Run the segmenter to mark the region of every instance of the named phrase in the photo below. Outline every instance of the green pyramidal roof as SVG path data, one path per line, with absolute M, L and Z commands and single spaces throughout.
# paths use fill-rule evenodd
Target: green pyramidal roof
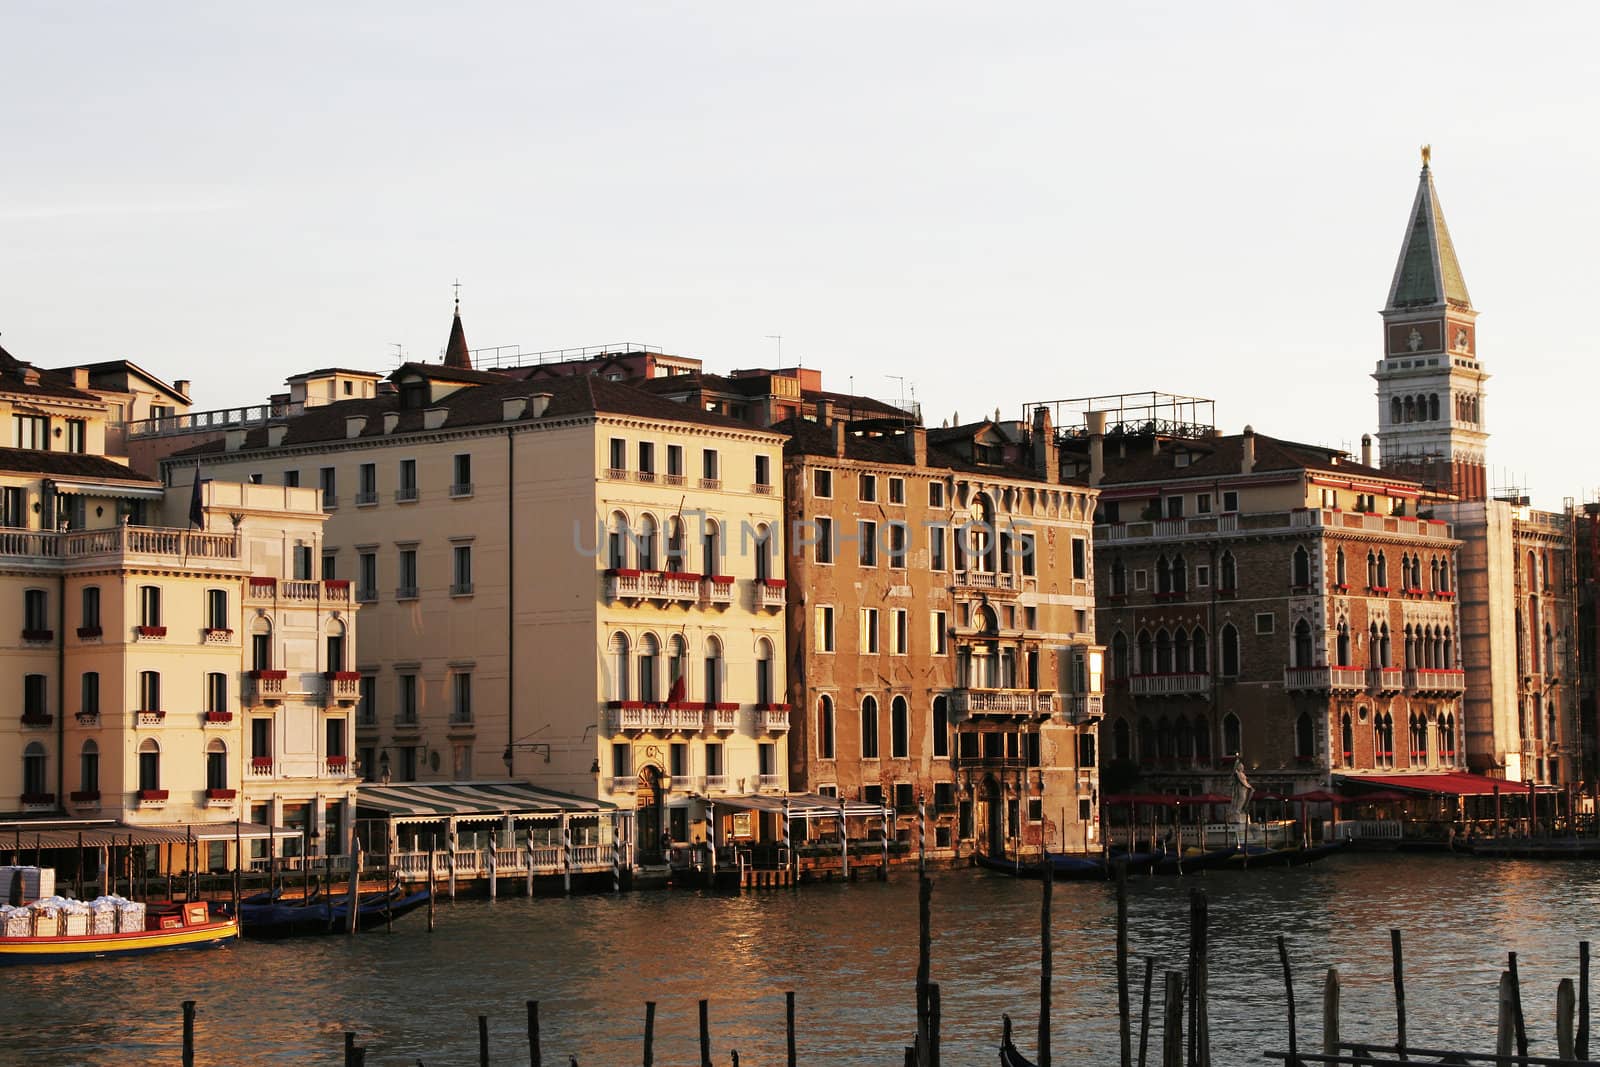
M 1430 168 L 1424 165 L 1386 308 L 1396 310 L 1446 304 L 1471 309 L 1471 301 L 1438 199 Z

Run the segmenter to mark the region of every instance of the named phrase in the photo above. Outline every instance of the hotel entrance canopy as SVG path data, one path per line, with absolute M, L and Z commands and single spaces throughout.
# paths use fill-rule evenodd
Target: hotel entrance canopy
M 475 783 L 414 783 L 362 786 L 357 795 L 357 818 L 363 820 L 389 820 L 395 824 L 455 818 L 459 819 L 546 816 L 569 814 L 603 814 L 617 810 L 615 804 L 538 787 L 526 782 L 479 782 Z

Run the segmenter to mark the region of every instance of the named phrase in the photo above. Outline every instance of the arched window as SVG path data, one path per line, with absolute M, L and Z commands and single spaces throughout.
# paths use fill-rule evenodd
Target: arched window
M 1403 415 L 1402 402 L 1398 396 L 1391 399 L 1390 414 L 1390 422 L 1397 424 L 1403 421 Z
M 1445 626 L 1442 631 L 1441 648 L 1441 669 L 1448 670 L 1456 670 L 1455 651 L 1452 638 L 1451 627 Z
M 345 668 L 346 651 L 345 646 L 345 628 L 342 622 L 335 620 L 329 624 L 326 636 L 326 670 L 334 672 L 343 672 Z
M 1297 588 L 1304 589 L 1309 587 L 1311 583 L 1309 554 L 1303 546 L 1296 546 L 1292 556 L 1292 585 Z
M 1166 717 L 1162 716 L 1157 722 L 1156 731 L 1157 750 L 1158 758 L 1164 762 L 1170 761 L 1174 755 L 1173 733 L 1172 728 Z
M 1390 639 L 1390 633 L 1386 621 L 1379 625 L 1379 650 L 1381 657 L 1381 667 L 1388 668 L 1392 666 Z
M 860 726 L 861 752 L 863 759 L 877 759 L 879 754 L 878 711 L 876 698 L 868 694 L 862 701 Z
M 1230 623 L 1226 623 L 1221 630 L 1220 661 L 1220 673 L 1226 677 L 1237 677 L 1240 672 L 1239 637 L 1237 629 Z
M 1315 755 L 1315 746 L 1313 722 L 1311 715 L 1303 711 L 1296 720 L 1295 735 L 1295 755 L 1298 762 L 1309 763 Z
M 1438 421 L 1440 416 L 1440 407 L 1438 394 L 1429 394 L 1428 401 L 1428 415 L 1429 421 Z
M 1349 624 L 1347 620 L 1342 619 L 1338 622 L 1336 645 L 1336 665 L 1342 667 L 1351 666 L 1351 644 Z
M 160 758 L 160 747 L 154 739 L 148 738 L 141 742 L 138 751 L 138 781 L 140 791 L 161 789 Z
M 1209 673 L 1210 669 L 1206 632 L 1197 625 L 1191 633 L 1192 663 L 1192 670 L 1196 673 Z
M 1448 558 L 1440 562 L 1437 584 L 1437 588 L 1442 592 L 1449 592 L 1452 587 L 1452 583 L 1450 565 Z
M 1340 725 L 1340 738 L 1342 761 L 1343 766 L 1351 768 L 1354 764 L 1354 740 L 1352 716 L 1348 711 L 1341 714 Z
M 634 541 L 637 567 L 641 570 L 653 571 L 657 569 L 657 524 L 655 519 L 648 514 L 641 517 L 639 529 Z
M 1162 595 L 1172 592 L 1171 567 L 1167 557 L 1163 554 L 1157 557 L 1155 565 L 1156 593 Z
M 1418 665 L 1416 643 L 1411 625 L 1407 624 L 1403 630 L 1404 665 L 1406 669 L 1415 669 Z
M 1556 662 L 1553 632 L 1551 625 L 1546 621 L 1544 628 L 1544 660 L 1545 670 L 1547 674 L 1555 673 Z
M 1228 757 L 1238 757 L 1241 747 L 1241 733 L 1240 722 L 1237 716 L 1230 712 L 1223 717 L 1222 728 L 1223 756 Z
M 1183 594 L 1187 588 L 1187 566 L 1185 558 L 1180 554 L 1174 557 L 1171 567 L 1171 582 L 1172 592 L 1176 594 Z
M 1306 619 L 1300 619 L 1295 625 L 1293 633 L 1293 661 L 1295 667 L 1309 667 L 1314 665 L 1314 655 L 1311 629 Z
M 1176 673 L 1186 674 L 1192 671 L 1190 642 L 1187 631 L 1180 627 L 1174 632 L 1174 669 Z
M 720 640 L 713 635 L 706 639 L 704 663 L 704 686 L 705 700 L 708 705 L 715 705 L 722 702 L 722 646 Z
M 1113 560 L 1110 569 L 1110 578 L 1109 595 L 1116 596 L 1125 596 L 1127 592 L 1127 572 L 1124 564 L 1120 557 Z
M 1394 764 L 1394 751 L 1393 718 L 1389 712 L 1381 712 L 1374 717 L 1374 766 L 1382 768 L 1392 768 Z
M 1336 551 L 1335 559 L 1336 569 L 1336 584 L 1341 587 L 1347 586 L 1347 573 L 1345 552 L 1341 545 Z
M 607 566 L 612 569 L 624 569 L 628 567 L 628 544 L 630 537 L 630 528 L 627 516 L 619 511 L 612 514 L 607 541 Z
M 271 623 L 264 617 L 258 616 L 251 622 L 251 662 L 253 670 L 266 670 L 271 669 L 273 658 L 271 652 L 272 646 Z
M 80 791 L 84 800 L 97 799 L 99 794 L 99 755 L 97 743 L 91 739 L 85 741 L 80 751 Z
M 140 704 L 138 710 L 148 712 L 159 712 L 163 710 L 161 698 L 161 674 L 156 671 L 140 671 Z
M 772 555 L 771 534 L 769 527 L 764 523 L 757 527 L 752 546 L 752 553 L 754 557 L 755 578 L 759 581 L 766 581 L 772 577 L 771 559 Z
M 1388 584 L 1388 572 L 1386 554 L 1379 552 L 1377 556 L 1376 566 L 1377 586 L 1383 588 L 1387 588 Z
M 835 746 L 835 726 L 834 705 L 831 697 L 825 694 L 819 697 L 818 704 L 817 731 L 817 752 L 820 759 L 834 759 L 836 751 Z
M 668 702 L 682 702 L 687 700 L 687 681 L 686 668 L 687 664 L 686 643 L 683 636 L 674 634 L 669 638 L 667 667 L 668 675 Z
M 1373 552 L 1369 550 L 1367 557 L 1367 585 L 1371 588 L 1375 588 L 1379 586 L 1377 562 L 1377 555 Z
M 1148 631 L 1141 629 L 1136 636 L 1137 648 L 1137 661 L 1134 673 L 1143 674 L 1155 673 L 1156 665 L 1151 638 Z
M 1441 762 L 1447 765 L 1456 765 L 1455 722 L 1454 715 L 1448 711 L 1440 715 L 1438 725 L 1439 755 Z
M 1422 766 L 1426 764 L 1427 758 L 1427 723 L 1422 713 L 1413 710 L 1409 717 L 1409 766 Z
M 1193 762 L 1193 742 L 1188 719 L 1181 716 L 1174 722 L 1172 729 L 1175 753 L 1181 764 L 1188 765 Z
M 1127 638 L 1120 630 L 1113 635 L 1111 646 L 1111 677 L 1115 680 L 1123 680 L 1129 676 L 1129 648 Z
M 687 552 L 683 521 L 675 516 L 668 520 L 665 554 L 666 571 L 683 574 L 687 569 Z
M 950 754 L 950 729 L 947 697 L 941 695 L 935 697 L 932 704 L 932 716 L 933 754 L 934 758 L 948 758 Z
M 658 674 L 659 644 L 654 635 L 646 634 L 641 638 L 638 656 L 638 699 L 643 702 L 653 704 L 659 701 L 657 684 Z
M 1429 589 L 1436 591 L 1441 588 L 1439 575 L 1440 569 L 1438 557 L 1430 557 L 1429 576 Z
M 628 701 L 630 697 L 631 649 L 629 640 L 624 632 L 616 631 L 611 637 L 608 647 L 612 660 L 612 699 L 619 702 Z
M 1231 592 L 1237 590 L 1238 584 L 1235 558 L 1230 551 L 1224 551 L 1219 562 L 1219 590 L 1225 592 Z
M 1138 750 L 1137 757 L 1140 764 L 1144 766 L 1150 766 L 1154 764 L 1156 759 L 1156 735 L 1154 726 L 1147 717 L 1140 717 L 1138 724 Z
M 1130 742 L 1130 732 L 1128 724 L 1125 720 L 1119 719 L 1114 723 L 1112 732 L 1113 748 L 1113 758 L 1120 761 L 1126 761 L 1131 759 Z
M 1203 764 L 1209 763 L 1211 756 L 1210 733 L 1210 725 L 1203 715 L 1195 715 L 1192 732 L 1196 761 Z
M 902 696 L 896 695 L 891 702 L 891 758 L 900 759 L 909 758 L 909 716 L 907 700 Z
M 773 689 L 773 648 L 771 642 L 763 638 L 757 642 L 756 653 L 756 702 L 761 705 L 771 705 L 775 699 Z
M 1403 415 L 1403 421 L 1408 423 L 1414 421 L 1416 416 L 1415 403 L 1415 398 L 1409 395 L 1404 398 L 1403 403 L 1404 414 Z
M 1169 674 L 1173 672 L 1173 651 L 1171 638 L 1166 628 L 1162 628 L 1157 631 L 1155 639 L 1155 673 L 1162 674 Z
M 42 803 L 48 792 L 47 759 L 45 747 L 40 742 L 30 742 L 24 749 L 22 759 L 22 793 L 29 802 Z
M 715 519 L 706 519 L 704 526 L 702 549 L 702 557 L 704 564 L 704 575 L 709 576 L 720 574 L 723 549 L 720 526 Z
M 228 765 L 226 744 L 220 739 L 213 739 L 208 743 L 206 751 L 206 781 L 208 790 L 227 790 L 228 786 Z

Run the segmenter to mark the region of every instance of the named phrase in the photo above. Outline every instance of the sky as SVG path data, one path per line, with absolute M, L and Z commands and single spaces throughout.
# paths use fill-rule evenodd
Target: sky
M 390 371 L 399 358 L 438 360 L 447 337 L 456 279 L 470 345 L 544 350 L 631 341 L 701 358 L 712 372 L 778 362 L 820 368 L 827 388 L 922 402 L 926 420 L 1021 415 L 1027 402 L 1152 389 L 1214 398 L 1218 426 L 1355 449 L 1375 426 L 1380 316 L 1416 186 L 1420 144 L 1431 143 L 1436 184 L 1479 318 L 1492 487 L 1522 489 L 1547 508 L 1600 493 L 1588 422 L 1600 334 L 1576 320 L 1592 298 L 1599 195 L 1597 8 L 1576 5 L 835 3 L 67 4 L 7 0 L 0 8 L 0 345 L 40 366 L 126 357 L 168 379 L 190 378 L 197 409 L 260 402 L 290 374 L 330 364 Z

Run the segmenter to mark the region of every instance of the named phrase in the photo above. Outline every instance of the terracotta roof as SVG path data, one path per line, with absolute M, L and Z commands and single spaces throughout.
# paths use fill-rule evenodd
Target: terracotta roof
M 488 372 L 468 371 L 428 364 L 407 364 L 395 372 L 396 377 L 412 371 L 440 381 L 483 382 L 454 392 L 427 407 L 444 409 L 447 413 L 442 431 L 502 424 L 503 400 L 543 393 L 551 397 L 544 418 L 598 414 L 622 415 L 757 432 L 763 432 L 741 421 L 703 411 L 640 391 L 630 385 L 587 377 L 558 378 L 534 383 L 510 380 Z M 367 423 L 355 441 L 424 431 L 424 410 L 402 409 L 400 393 L 369 398 L 352 399 L 315 407 L 273 424 L 288 427 L 280 447 L 287 448 L 345 441 L 347 416 L 367 416 Z M 176 456 L 201 456 L 225 451 L 225 441 L 218 440 L 182 450 Z M 244 450 L 266 448 L 269 426 L 252 428 L 245 437 Z M 382 415 L 396 411 L 400 417 L 393 434 L 384 434 Z
M 0 448 L 0 472 L 19 474 L 31 474 L 47 477 L 110 480 L 156 485 L 161 483 L 156 479 L 147 477 L 123 465 L 101 456 L 87 454 L 7 448 Z
M 974 462 L 934 441 L 930 432 L 926 469 L 949 470 L 992 477 L 1041 482 L 1046 480 L 1029 465 L 1020 463 L 988 464 Z M 846 460 L 910 467 L 914 464 L 909 445 L 902 435 L 878 435 L 848 434 L 846 438 Z M 787 434 L 789 439 L 785 446 L 785 454 L 835 457 L 834 430 L 815 421 L 791 417 L 774 424 L 772 429 Z M 876 421 L 868 424 L 884 428 L 886 422 Z M 974 432 L 989 424 L 973 424 Z M 944 443 L 950 443 L 951 437 L 947 429 Z
M 14 395 L 48 397 L 93 401 L 100 400 L 94 394 L 76 389 L 71 384 L 71 377 L 52 370 L 38 368 L 33 365 L 17 359 L 0 346 L 0 391 Z M 24 380 L 24 374 L 30 370 L 35 371 L 39 379 L 34 384 Z
M 635 383 L 644 390 L 659 394 L 689 393 L 701 390 L 743 396 L 765 396 L 770 394 L 769 374 L 754 374 L 732 377 L 703 372 L 642 379 Z M 909 421 L 910 415 L 894 405 L 868 397 L 823 390 L 802 390 L 800 399 L 813 404 L 819 401 L 829 401 L 837 411 L 863 417 L 894 417 Z
M 1119 459 L 1111 446 L 1106 449 L 1104 485 L 1165 482 L 1241 476 L 1244 435 L 1231 435 L 1203 441 L 1185 442 L 1192 454 L 1191 462 L 1185 467 L 1176 467 L 1172 451 L 1153 454 L 1136 440 L 1128 441 L 1129 456 Z M 1416 483 L 1347 458 L 1339 450 L 1278 439 L 1257 432 L 1255 436 L 1255 461 L 1251 473 L 1308 471 L 1331 473 L 1339 476 Z
M 120 373 L 138 377 L 181 403 L 190 403 L 190 398 L 168 383 L 129 360 L 120 359 L 78 364 L 66 367 L 55 368 L 51 373 L 58 374 L 69 382 L 75 368 L 89 371 L 91 388 L 110 390 L 107 386 L 96 384 L 95 380 L 98 376 Z

